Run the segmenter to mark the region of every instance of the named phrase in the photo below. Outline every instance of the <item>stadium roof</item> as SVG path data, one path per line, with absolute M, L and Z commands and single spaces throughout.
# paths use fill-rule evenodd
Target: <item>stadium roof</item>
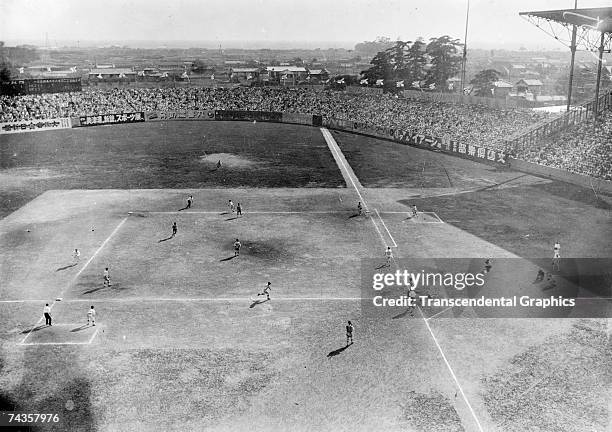
M 565 24 L 569 24 L 581 26 L 590 26 L 595 27 L 597 23 L 603 22 L 607 20 L 612 20 L 612 7 L 605 7 L 603 8 L 567 9 L 542 11 L 520 12 L 519 15 L 528 15 L 554 21 Z M 601 31 L 610 31 L 610 29 L 606 30 L 597 29 Z
M 288 66 L 269 66 L 265 69 L 268 71 L 277 72 L 307 72 L 306 68 L 302 67 Z
M 232 72 L 237 73 L 255 73 L 259 72 L 259 69 L 257 68 L 231 68 Z
M 93 69 L 89 72 L 90 76 L 91 74 L 100 75 L 109 75 L 128 74 L 135 74 L 135 73 L 132 69 L 128 68 L 96 68 L 98 69 Z
M 532 24 L 570 49 L 596 52 L 603 48 L 603 52 L 610 52 L 612 48 L 612 7 L 602 7 L 600 8 L 566 9 L 556 10 L 518 12 L 521 17 Z
M 528 86 L 541 86 L 543 85 L 541 81 L 536 79 L 522 79 L 517 82 L 517 84 L 518 84 L 522 82 L 526 84 Z
M 497 88 L 513 88 L 513 84 L 503 80 L 497 80 L 499 81 L 495 81 L 493 85 Z

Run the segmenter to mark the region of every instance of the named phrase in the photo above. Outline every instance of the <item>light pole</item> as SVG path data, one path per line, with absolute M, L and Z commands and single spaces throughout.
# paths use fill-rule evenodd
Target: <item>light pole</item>
M 470 4 L 469 0 L 467 2 L 466 20 L 465 25 L 465 31 L 462 62 L 461 79 L 460 91 L 461 93 L 461 99 L 464 95 L 465 79 L 466 70 L 467 48 L 467 40 L 468 30 L 469 14 Z

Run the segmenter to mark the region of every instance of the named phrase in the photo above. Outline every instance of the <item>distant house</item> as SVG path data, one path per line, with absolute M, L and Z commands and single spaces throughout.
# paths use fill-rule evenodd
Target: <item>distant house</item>
M 539 95 L 541 92 L 543 84 L 540 80 L 534 79 L 522 79 L 515 83 L 518 94 L 525 93 L 531 92 L 534 95 Z
M 308 78 L 314 82 L 321 82 L 326 81 L 329 77 L 329 72 L 327 69 L 323 68 L 324 69 L 312 69 L 308 71 Z
M 307 69 L 303 67 L 287 66 L 266 66 L 266 71 L 269 76 L 271 81 L 277 81 L 283 84 L 289 84 L 294 85 L 298 82 L 306 79 L 308 75 Z
M 510 83 L 506 81 L 502 80 L 497 80 L 493 85 L 493 96 L 496 98 L 506 98 L 513 88 L 514 86 Z
M 109 80 L 130 79 L 134 79 L 136 72 L 129 68 L 94 68 L 89 71 L 88 76 L 89 80 Z
M 458 77 L 452 77 L 448 79 L 447 78 L 446 84 L 447 82 L 447 89 L 451 92 L 458 92 L 460 91 L 460 87 L 461 79 Z
M 260 70 L 257 68 L 230 68 L 230 76 L 235 79 L 242 80 L 258 80 L 260 75 Z

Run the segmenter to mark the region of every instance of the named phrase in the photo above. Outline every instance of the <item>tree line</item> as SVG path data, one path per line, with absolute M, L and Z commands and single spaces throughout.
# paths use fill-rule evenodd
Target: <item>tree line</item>
M 364 85 L 382 86 L 385 91 L 393 92 L 405 88 L 420 88 L 441 91 L 451 91 L 455 89 L 446 81 L 460 73 L 462 60 L 461 51 L 463 44 L 457 39 L 445 35 L 437 38 L 432 38 L 426 43 L 421 37 L 414 41 L 397 41 L 391 46 L 377 53 L 370 62 L 372 66 L 368 69 L 361 72 L 362 78 L 359 82 Z

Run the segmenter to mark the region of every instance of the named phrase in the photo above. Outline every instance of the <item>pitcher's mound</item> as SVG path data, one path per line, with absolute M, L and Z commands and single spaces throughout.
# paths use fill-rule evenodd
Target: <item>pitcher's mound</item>
M 222 166 L 226 166 L 232 168 L 247 168 L 255 166 L 261 164 L 261 162 L 256 161 L 229 153 L 214 153 L 212 154 L 207 154 L 203 156 L 200 156 L 200 161 L 204 163 L 209 163 L 215 165 L 220 159 Z

